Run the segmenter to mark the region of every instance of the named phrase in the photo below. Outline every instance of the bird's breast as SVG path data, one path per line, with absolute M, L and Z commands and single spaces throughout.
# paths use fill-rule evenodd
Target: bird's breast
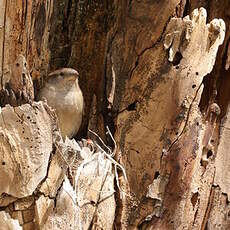
M 47 99 L 47 103 L 54 109 L 55 109 L 58 117 L 59 123 L 62 133 L 63 136 L 67 135 L 68 137 L 72 136 L 76 133 L 80 126 L 82 120 L 83 104 L 83 96 L 81 91 L 79 87 L 77 87 L 74 85 L 67 90 L 66 88 L 63 89 L 54 87 L 47 84 L 45 88 L 41 91 L 40 100 L 43 97 Z

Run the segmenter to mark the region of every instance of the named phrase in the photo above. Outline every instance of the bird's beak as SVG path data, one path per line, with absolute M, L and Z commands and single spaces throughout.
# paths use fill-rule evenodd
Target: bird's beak
M 67 80 L 70 81 L 76 81 L 78 79 L 78 75 L 72 75 L 68 77 Z

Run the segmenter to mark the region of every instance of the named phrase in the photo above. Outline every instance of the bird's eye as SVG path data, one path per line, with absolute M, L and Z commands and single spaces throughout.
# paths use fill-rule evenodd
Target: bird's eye
M 18 68 L 20 64 L 18 63 L 16 63 L 16 65 Z
M 59 74 L 62 76 L 64 76 L 64 73 L 62 72 Z

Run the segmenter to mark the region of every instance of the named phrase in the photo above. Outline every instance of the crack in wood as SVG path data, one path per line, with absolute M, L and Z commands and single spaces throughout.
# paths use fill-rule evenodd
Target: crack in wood
M 212 186 L 211 187 L 210 194 L 208 200 L 208 202 L 205 212 L 204 216 L 201 226 L 201 228 L 199 229 L 204 230 L 206 229 L 207 221 L 208 223 L 208 218 L 210 213 L 213 200 L 214 196 L 214 185 L 213 187 L 215 177 L 216 169 L 215 170 L 213 176 Z
M 175 140 L 172 143 L 169 147 L 167 151 L 166 149 L 166 152 L 170 152 L 170 151 L 173 147 L 180 139 L 182 135 L 185 131 L 189 120 L 190 114 L 193 104 L 196 99 L 198 93 L 203 83 L 201 81 L 201 83 L 195 93 L 195 95 L 190 105 L 189 106 L 187 114 L 185 121 L 185 122 L 184 126 L 182 130 Z
M 186 15 L 189 15 L 190 1 L 191 0 L 186 0 L 185 3 L 183 15 L 184 18 Z
M 170 16 L 163 28 L 163 30 L 157 40 L 149 47 L 144 48 L 138 55 L 137 53 L 137 56 L 134 67 L 130 70 L 130 77 L 129 77 L 131 80 L 133 73 L 137 67 L 139 63 L 139 61 L 142 55 L 147 51 L 153 48 L 159 44 L 162 40 L 168 24 L 171 19 L 171 16 Z
M 1 88 L 4 88 L 3 83 L 3 75 L 4 63 L 5 47 L 5 40 L 6 26 L 6 22 L 7 6 L 7 0 L 5 0 L 5 5 L 4 18 L 4 22 L 3 33 L 3 37 L 2 52 L 2 61 L 1 65 L 2 63 L 2 67 L 1 82 Z

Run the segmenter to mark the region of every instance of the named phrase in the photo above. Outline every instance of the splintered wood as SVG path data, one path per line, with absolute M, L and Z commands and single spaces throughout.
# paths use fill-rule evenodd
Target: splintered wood
M 83 139 L 77 142 L 74 139 L 70 140 L 68 138 L 63 142 L 56 123 L 56 117 L 54 111 L 47 106 L 44 102 L 35 102 L 31 104 L 27 104 L 17 107 L 12 107 L 8 105 L 1 109 L 0 118 L 0 148 L 1 152 L 0 159 L 0 205 L 3 209 L 1 219 L 3 226 L 6 224 L 16 225 L 18 223 L 10 218 L 17 219 L 19 224 L 18 229 L 22 226 L 32 230 L 35 226 L 41 229 L 87 229 L 91 226 L 100 226 L 101 229 L 111 229 L 115 218 L 115 199 L 114 180 L 118 166 L 125 173 L 124 168 L 113 159 L 114 155 L 108 146 L 101 146 L 95 142 Z

